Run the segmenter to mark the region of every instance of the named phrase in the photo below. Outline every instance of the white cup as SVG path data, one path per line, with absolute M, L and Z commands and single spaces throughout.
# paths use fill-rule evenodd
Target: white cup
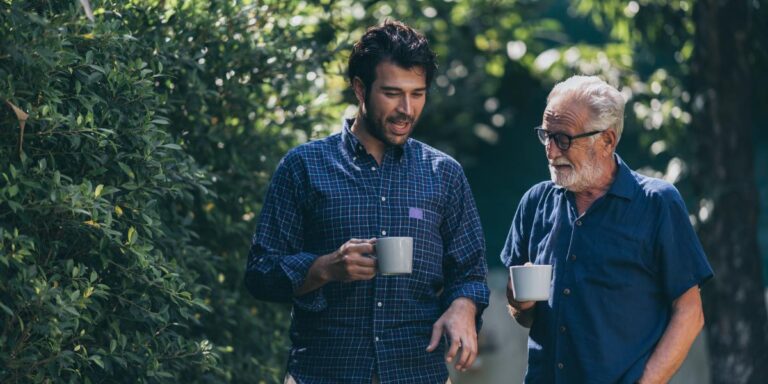
M 514 300 L 519 302 L 534 301 L 544 301 L 549 299 L 552 273 L 552 265 L 521 265 L 510 267 L 510 275 L 513 292 Z
M 375 247 L 378 269 L 382 275 L 397 275 L 410 274 L 412 271 L 413 249 L 413 237 L 384 237 L 376 239 Z

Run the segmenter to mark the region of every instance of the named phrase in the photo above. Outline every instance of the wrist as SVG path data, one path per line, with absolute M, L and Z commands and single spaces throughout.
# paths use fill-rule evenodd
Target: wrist
M 451 303 L 451 307 L 455 307 L 464 310 L 471 311 L 474 317 L 477 312 L 477 307 L 475 303 L 470 299 L 466 297 L 458 297 Z
M 330 275 L 328 271 L 328 255 L 324 255 L 317 258 L 310 269 L 309 278 L 314 281 L 322 285 L 327 284 L 330 280 Z

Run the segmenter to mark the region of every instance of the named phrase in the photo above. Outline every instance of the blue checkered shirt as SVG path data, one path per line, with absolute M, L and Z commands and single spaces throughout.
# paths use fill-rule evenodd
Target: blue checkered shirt
M 432 353 L 426 352 L 433 325 L 455 298 L 470 298 L 478 306 L 477 325 L 489 299 L 484 239 L 478 215 L 468 183 L 459 164 L 447 155 L 412 138 L 401 147 L 388 147 L 380 166 L 350 131 L 352 120 L 346 120 L 341 133 L 297 147 L 287 154 L 274 174 L 252 243 L 245 280 L 248 289 L 258 299 L 294 303 L 290 336 L 292 343 L 287 370 L 298 383 L 371 383 L 375 373 L 382 383 L 445 383 L 449 375 L 444 361 L 445 343 Z M 331 282 L 312 292 L 296 297 L 292 294 L 303 285 L 309 268 L 317 257 L 333 252 L 352 237 L 362 239 L 386 236 L 409 236 L 414 238 L 413 274 L 398 276 L 377 276 L 369 281 Z

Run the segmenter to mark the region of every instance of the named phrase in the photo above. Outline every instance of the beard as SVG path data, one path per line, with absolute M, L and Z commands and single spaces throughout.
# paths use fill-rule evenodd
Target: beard
M 580 170 L 576 171 L 572 163 L 563 157 L 557 158 L 553 160 L 549 167 L 551 179 L 554 183 L 572 192 L 581 192 L 590 188 L 607 170 L 605 165 L 597 161 L 595 157 L 596 153 L 594 148 L 590 148 L 588 155 L 591 160 L 587 163 L 582 165 Z M 560 170 L 554 167 L 554 165 L 569 165 L 570 167 L 564 170 Z
M 366 95 L 365 102 L 365 110 L 361 117 L 362 117 L 366 125 L 369 134 L 371 135 L 388 146 L 400 146 L 404 145 L 408 138 L 409 138 L 418 119 L 408 115 L 400 113 L 396 113 L 393 115 L 382 119 L 381 121 L 376 119 L 377 111 L 369 101 L 368 97 Z M 387 132 L 384 126 L 387 123 L 397 124 L 400 123 L 409 123 L 411 130 L 407 136 L 399 142 L 395 139 L 400 138 L 403 136 L 388 137 Z

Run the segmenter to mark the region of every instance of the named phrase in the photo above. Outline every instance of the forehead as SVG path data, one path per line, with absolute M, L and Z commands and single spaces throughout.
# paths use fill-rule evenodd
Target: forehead
M 580 133 L 584 130 L 589 118 L 589 111 L 587 106 L 582 103 L 565 100 L 551 103 L 546 107 L 543 118 L 542 127 L 546 130 L 556 132 L 565 132 L 573 134 Z
M 376 66 L 376 78 L 373 85 L 377 87 L 397 88 L 404 90 L 426 89 L 426 73 L 423 67 L 419 66 L 415 66 L 407 69 L 397 65 L 389 61 L 383 61 Z

